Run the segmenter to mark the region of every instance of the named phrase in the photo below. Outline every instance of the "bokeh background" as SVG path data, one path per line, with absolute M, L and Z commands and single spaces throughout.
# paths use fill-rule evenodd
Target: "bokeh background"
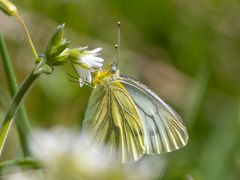
M 188 129 L 190 139 L 188 145 L 181 150 L 168 154 L 160 155 L 159 164 L 164 157 L 164 170 L 157 179 L 238 179 L 240 175 L 240 78 L 239 70 L 240 66 L 240 2 L 236 0 L 197 0 L 193 1 L 181 0 L 134 0 L 130 1 L 122 0 L 25 0 L 12 0 L 18 7 L 30 30 L 31 35 L 39 53 L 43 52 L 51 35 L 58 24 L 66 23 L 66 35 L 71 42 L 73 46 L 88 46 L 92 48 L 103 47 L 102 56 L 109 62 L 116 59 L 116 52 L 114 47 L 117 39 L 117 21 L 121 21 L 121 50 L 120 69 L 123 74 L 134 77 L 147 85 L 156 92 L 167 102 L 176 109 L 183 118 Z M 77 84 L 70 82 L 67 73 L 73 73 L 71 66 L 66 65 L 55 69 L 54 74 L 49 76 L 43 75 L 33 87 L 25 100 L 25 105 L 33 128 L 50 128 L 57 125 L 69 127 L 76 126 L 80 127 L 92 88 L 86 86 L 81 89 Z M 34 65 L 31 53 L 22 30 L 14 18 L 9 18 L 0 12 L 0 30 L 5 36 L 19 84 L 23 81 L 24 77 L 30 72 Z M 0 105 L 0 117 L 2 117 L 9 103 L 10 97 L 2 65 L 0 61 L 0 93 L 3 94 Z M 4 154 L 4 160 L 21 155 L 18 149 L 18 135 L 13 129 L 8 142 L 8 147 Z

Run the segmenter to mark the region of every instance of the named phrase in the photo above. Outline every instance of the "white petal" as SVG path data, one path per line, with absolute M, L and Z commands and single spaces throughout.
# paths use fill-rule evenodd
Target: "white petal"
M 91 67 L 95 68 L 99 68 L 103 66 L 103 64 L 98 62 L 92 62 L 92 64 L 93 66 Z
M 85 47 L 80 47 L 79 50 L 82 51 L 87 49 L 89 47 L 87 46 L 83 46 Z
M 94 61 L 97 62 L 103 62 L 105 60 L 102 58 L 98 57 L 94 57 Z
M 92 61 L 88 61 L 90 62 L 88 63 L 90 67 L 97 68 L 102 67 L 103 64 L 100 62 L 99 63 L 98 57 L 92 57 Z
M 79 79 L 79 84 L 81 88 L 84 84 L 84 81 L 80 78 Z
M 89 75 L 87 77 L 86 81 L 90 84 L 92 80 L 92 77 L 90 72 L 88 70 Z
M 86 52 L 91 54 L 95 54 L 101 51 L 103 49 L 99 47 L 99 48 L 94 49 L 90 51 L 86 51 Z
M 81 62 L 85 64 L 90 68 L 97 68 L 102 67 L 102 63 L 101 62 L 105 61 L 101 58 L 90 55 L 84 55 L 83 57 L 82 55 Z
M 83 63 L 87 64 L 89 67 L 89 61 L 91 61 L 91 57 L 93 57 L 88 55 L 89 54 L 84 54 L 86 55 L 83 55 L 80 57 L 80 61 Z
M 85 82 L 91 83 L 92 79 L 90 71 L 83 68 L 79 66 L 76 66 L 76 69 L 80 77 L 79 79 L 80 87 L 81 87 L 83 86 Z
M 91 63 L 94 56 L 87 54 L 85 55 L 83 55 L 80 60 L 83 62 L 81 63 L 85 63 L 87 66 L 91 67 Z

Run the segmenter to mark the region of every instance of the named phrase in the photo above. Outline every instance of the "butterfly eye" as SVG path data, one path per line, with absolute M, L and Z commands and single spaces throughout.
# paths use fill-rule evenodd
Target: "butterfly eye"
M 118 69 L 116 65 L 112 65 L 111 67 L 111 71 L 112 73 L 116 73 Z

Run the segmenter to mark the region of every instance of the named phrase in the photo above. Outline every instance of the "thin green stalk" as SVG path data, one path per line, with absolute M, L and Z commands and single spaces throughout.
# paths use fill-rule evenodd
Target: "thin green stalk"
M 6 170 L 11 172 L 8 172 L 12 174 L 13 172 L 14 174 L 14 170 L 16 173 L 16 167 L 18 167 L 22 169 L 20 170 L 27 169 L 25 170 L 34 169 L 41 169 L 42 167 L 40 163 L 35 159 L 28 157 L 27 158 L 17 159 L 5 161 L 0 163 L 0 172 L 1 176 L 4 170 L 4 175 L 7 174 L 9 173 L 5 170 L 8 169 Z
M 35 74 L 34 71 L 30 73 L 30 74 L 25 80 L 15 96 L 14 97 L 6 114 L 2 121 L 2 123 L 0 127 L 0 156 L 1 156 L 4 145 L 9 131 L 11 127 L 12 122 L 14 121 L 14 117 L 24 97 L 27 93 L 27 92 L 40 74 Z
M 27 27 L 24 22 L 21 16 L 17 13 L 15 17 L 16 17 L 16 18 L 20 23 L 23 28 L 28 40 L 29 44 L 34 56 L 35 61 L 36 60 L 38 59 L 38 55 L 33 43 L 29 32 Z
M 6 46 L 4 39 L 4 38 L 0 32 L 0 50 L 4 67 L 5 72 L 7 79 L 8 84 L 10 91 L 10 93 L 12 97 L 16 94 L 18 89 L 18 85 L 15 77 L 16 77 L 10 60 Z M 27 139 L 31 131 L 28 119 L 27 114 L 23 105 L 19 109 L 16 120 L 16 122 L 21 143 L 23 148 L 23 152 L 25 156 L 29 156 L 30 155 L 30 151 L 27 143 Z

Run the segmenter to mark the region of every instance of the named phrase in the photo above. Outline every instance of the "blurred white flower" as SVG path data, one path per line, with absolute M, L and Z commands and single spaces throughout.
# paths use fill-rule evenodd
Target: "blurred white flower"
M 101 170 L 105 168 L 109 162 L 107 160 L 103 160 L 96 151 L 95 147 L 92 145 L 90 145 L 91 140 L 87 135 L 83 134 L 77 134 L 67 129 L 58 127 L 50 131 L 36 131 L 33 136 L 30 142 L 30 147 L 32 151 L 34 156 L 48 166 L 55 167 L 59 166 L 59 161 L 68 161 L 75 165 L 80 166 L 77 168 L 82 169 L 91 170 L 92 173 L 96 170 Z
M 83 52 L 79 55 L 79 56 L 78 60 L 73 63 L 79 75 L 79 80 L 80 86 L 81 88 L 84 84 L 86 82 L 90 84 L 92 82 L 92 78 L 91 73 L 102 67 L 104 60 L 104 59 L 97 56 L 99 56 L 99 52 L 103 49 L 101 48 L 97 48 L 93 50 L 89 51 L 85 50 L 87 47 L 79 49 Z
M 78 179 L 93 180 L 97 179 L 99 180 L 114 179 L 137 180 L 150 180 L 159 178 L 163 173 L 165 161 L 154 158 L 149 159 L 148 157 L 144 158 L 136 163 L 126 164 L 120 164 L 113 160 L 102 156 L 98 150 L 100 146 L 95 146 L 92 142 L 91 138 L 85 134 L 79 134 L 64 128 L 56 128 L 50 131 L 38 131 L 34 132 L 33 137 L 30 141 L 30 146 L 33 154 L 40 162 L 44 168 L 39 175 L 39 171 L 31 171 L 31 173 L 22 172 L 12 176 L 5 177 L 5 180 L 19 179 L 24 180 L 34 179 L 38 180 L 49 179 L 55 180 L 62 179 Z
M 10 174 L 11 173 L 7 173 L 7 175 L 5 175 L 1 176 L 1 179 L 6 180 L 43 180 L 45 179 L 41 171 L 39 170 L 25 171 L 21 171 L 21 169 L 16 169 L 15 168 L 14 173 Z

